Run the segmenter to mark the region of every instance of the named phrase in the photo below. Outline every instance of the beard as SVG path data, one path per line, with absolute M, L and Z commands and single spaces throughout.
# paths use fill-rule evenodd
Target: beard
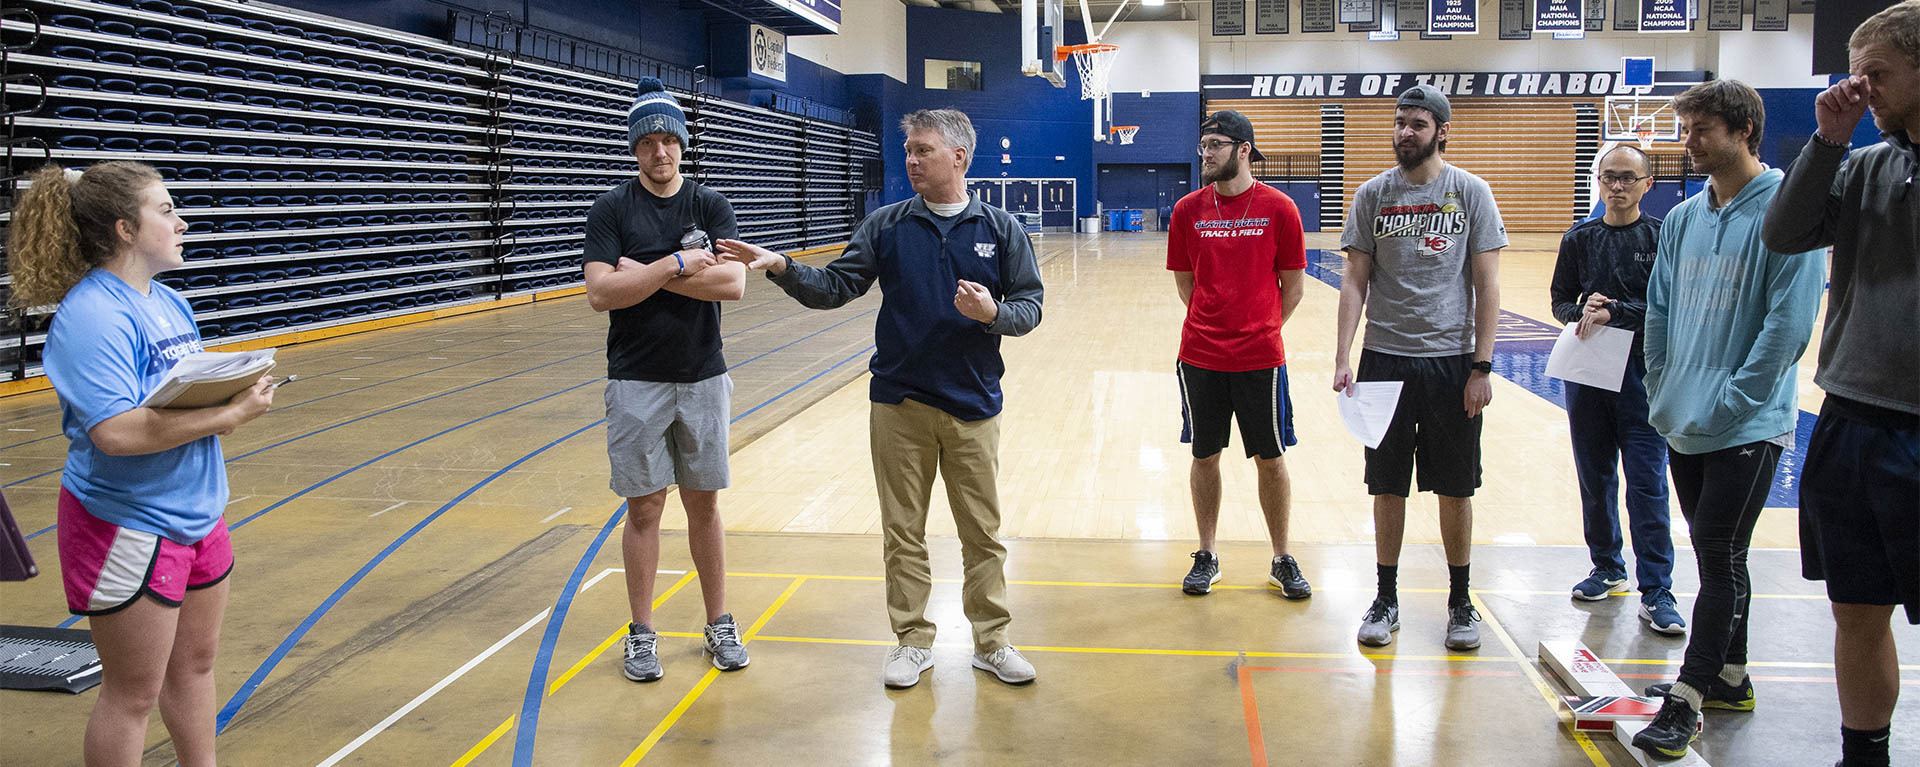
M 1424 145 L 1408 146 L 1402 143 L 1395 143 L 1394 150 L 1397 163 L 1400 167 L 1409 169 L 1419 166 L 1437 152 L 1439 139 L 1436 132 L 1436 136 Z
M 1231 155 L 1224 161 L 1215 166 L 1211 172 L 1207 171 L 1204 165 L 1201 172 L 1203 183 L 1211 184 L 1234 178 L 1239 175 L 1241 167 L 1237 153 Z

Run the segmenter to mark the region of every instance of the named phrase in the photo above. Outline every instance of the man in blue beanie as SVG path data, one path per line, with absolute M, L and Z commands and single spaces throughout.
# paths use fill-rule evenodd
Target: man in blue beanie
M 606 406 L 611 489 L 627 499 L 628 519 L 621 538 L 632 620 L 625 644 L 623 672 L 631 681 L 651 682 L 664 676 L 656 651 L 658 636 L 650 626 L 652 597 L 659 556 L 659 530 L 668 488 L 677 483 L 688 520 L 689 547 L 698 573 L 707 616 L 703 642 L 715 668 L 729 672 L 749 665 L 737 625 L 725 609 L 723 527 L 717 507 L 717 492 L 728 485 L 728 430 L 732 387 L 720 343 L 720 302 L 741 299 L 746 269 L 714 257 L 709 237 L 737 237 L 736 216 L 724 196 L 680 175 L 679 165 L 689 140 L 683 109 L 656 78 L 643 77 L 628 116 L 628 140 L 640 175 L 599 196 L 589 214 L 583 250 L 588 302 L 595 311 L 610 312 Z

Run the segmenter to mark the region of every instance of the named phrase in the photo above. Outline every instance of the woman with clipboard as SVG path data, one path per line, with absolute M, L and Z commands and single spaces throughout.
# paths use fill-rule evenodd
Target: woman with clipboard
M 74 174 L 52 164 L 37 171 L 14 212 L 8 245 L 15 308 L 59 303 L 46 341 L 44 365 L 61 405 L 63 430 L 71 441 L 58 504 L 58 547 L 69 610 L 88 617 L 104 672 L 101 692 L 87 725 L 83 750 L 86 765 L 139 763 L 151 712 L 158 704 L 183 766 L 213 765 L 216 699 L 211 673 L 233 560 L 223 513 L 229 494 L 219 437 L 265 413 L 273 400 L 272 380 L 265 376 L 221 405 L 188 410 L 138 406 L 180 357 L 202 348 L 188 302 L 152 277 L 180 265 L 185 226 L 157 172 L 145 164 L 113 160 Z

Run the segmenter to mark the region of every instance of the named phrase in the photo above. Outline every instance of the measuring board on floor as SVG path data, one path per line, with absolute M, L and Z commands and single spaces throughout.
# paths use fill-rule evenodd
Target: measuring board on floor
M 88 631 L 24 626 L 0 626 L 0 689 L 60 691 L 77 694 L 99 683 L 101 666 Z
M 1574 714 L 1576 729 L 1584 731 L 1611 731 L 1614 738 L 1631 757 L 1645 767 L 1710 767 L 1696 750 L 1690 749 L 1684 757 L 1677 759 L 1655 757 L 1632 745 L 1632 738 L 1648 725 L 1659 707 L 1659 702 L 1641 697 L 1590 650 L 1577 640 L 1541 641 L 1538 650 L 1538 659 L 1573 692 L 1567 701 Z M 1583 722 L 1582 708 L 1588 709 Z

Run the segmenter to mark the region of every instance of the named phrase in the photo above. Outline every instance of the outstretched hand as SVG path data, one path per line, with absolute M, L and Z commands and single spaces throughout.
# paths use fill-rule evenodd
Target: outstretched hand
M 786 257 L 760 246 L 738 240 L 722 239 L 715 243 L 720 252 L 719 256 L 725 260 L 745 264 L 748 268 L 756 270 L 766 270 L 778 275 L 785 271 Z

